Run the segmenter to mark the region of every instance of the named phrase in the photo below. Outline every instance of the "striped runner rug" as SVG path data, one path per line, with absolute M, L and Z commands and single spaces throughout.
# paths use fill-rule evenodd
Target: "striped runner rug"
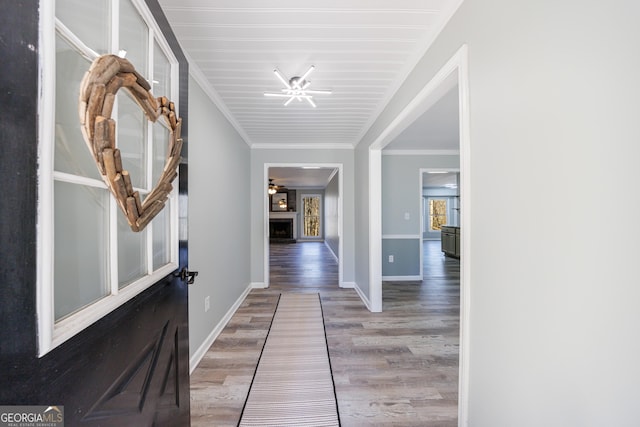
M 336 399 L 325 333 L 322 309 L 319 294 L 286 293 L 281 295 L 259 360 L 245 405 L 238 425 L 242 427 L 259 426 L 311 426 L 316 427 L 340 425 Z

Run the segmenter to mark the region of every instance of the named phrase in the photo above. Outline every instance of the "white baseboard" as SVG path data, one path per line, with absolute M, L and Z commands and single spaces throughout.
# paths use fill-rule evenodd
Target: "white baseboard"
M 356 283 L 354 282 L 341 282 L 343 283 L 339 286 L 342 288 L 346 288 L 348 289 L 352 288 L 356 288 Z
M 252 288 L 252 284 L 247 287 L 236 301 L 230 308 L 220 321 L 214 328 L 199 348 L 194 353 L 189 362 L 190 368 L 190 374 L 193 372 L 211 346 L 227 324 L 250 292 Z
M 267 288 L 266 284 L 263 282 L 254 282 L 250 283 L 250 288 L 255 289 L 263 289 Z
M 382 276 L 382 280 L 385 281 L 421 281 L 424 279 L 419 275 L 415 275 L 413 276 Z
M 354 282 L 354 288 L 361 299 L 369 311 L 372 312 L 372 310 L 370 302 L 368 298 L 363 292 L 360 288 L 357 283 Z

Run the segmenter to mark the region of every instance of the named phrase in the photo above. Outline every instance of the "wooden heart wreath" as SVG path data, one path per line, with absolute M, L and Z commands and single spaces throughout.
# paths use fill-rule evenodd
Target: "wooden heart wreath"
M 134 232 L 142 231 L 148 224 L 163 208 L 169 195 L 173 188 L 172 183 L 176 176 L 183 141 L 180 137 L 182 120 L 176 116 L 174 103 L 163 96 L 156 99 L 150 91 L 151 86 L 129 61 L 114 55 L 103 55 L 96 59 L 85 74 L 80 86 L 79 103 L 79 114 L 83 137 L 96 163 L 98 170 L 126 217 L 129 225 Z M 152 191 L 141 201 L 139 192 L 134 190 L 129 172 L 123 169 L 120 151 L 116 146 L 116 122 L 111 116 L 116 94 L 121 87 L 127 89 L 144 113 L 148 120 L 154 122 L 162 115 L 170 129 L 170 135 L 166 161 L 161 175 Z

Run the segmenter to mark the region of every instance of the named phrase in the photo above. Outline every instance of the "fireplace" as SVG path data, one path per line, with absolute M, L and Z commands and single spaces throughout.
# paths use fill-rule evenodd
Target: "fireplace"
M 271 218 L 269 221 L 269 230 L 270 242 L 277 243 L 295 243 L 294 234 L 294 228 L 293 219 L 287 218 Z

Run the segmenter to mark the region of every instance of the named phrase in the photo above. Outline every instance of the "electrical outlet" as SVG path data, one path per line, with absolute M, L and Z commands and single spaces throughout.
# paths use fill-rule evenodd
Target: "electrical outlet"
M 394 261 L 394 255 L 389 255 L 388 260 L 389 263 L 393 263 Z
M 209 311 L 210 307 L 210 296 L 206 296 L 204 301 L 205 311 L 205 312 Z
M 404 217 L 405 220 L 409 220 L 410 218 L 410 214 L 409 212 L 405 212 Z

